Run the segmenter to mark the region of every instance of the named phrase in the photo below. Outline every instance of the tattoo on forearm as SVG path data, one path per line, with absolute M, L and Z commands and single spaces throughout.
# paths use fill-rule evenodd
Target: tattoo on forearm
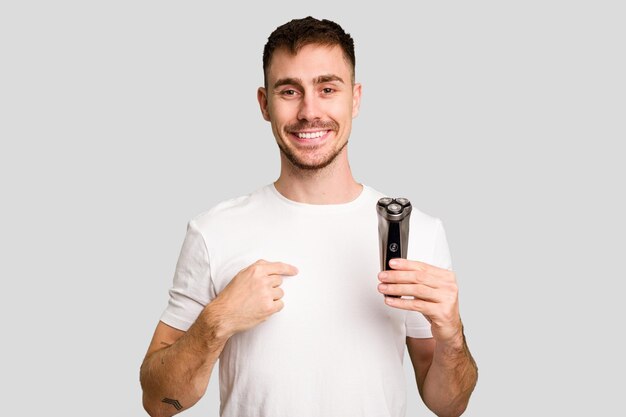
M 165 398 L 161 401 L 164 403 L 170 404 L 176 408 L 176 410 L 180 410 L 183 408 L 179 401 L 174 399 Z

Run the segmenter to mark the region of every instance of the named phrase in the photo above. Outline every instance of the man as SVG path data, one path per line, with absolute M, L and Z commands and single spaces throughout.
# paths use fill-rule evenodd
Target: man
M 362 85 L 355 83 L 353 39 L 336 23 L 310 17 L 290 22 L 276 29 L 267 41 L 263 58 L 265 85 L 257 91 L 262 116 L 270 123 L 282 156 L 279 180 L 249 195 L 226 201 L 190 221 L 176 270 L 168 306 L 159 323 L 141 369 L 144 408 L 153 416 L 170 416 L 195 404 L 204 394 L 215 362 L 220 358 L 220 415 L 227 416 L 307 417 L 404 416 L 406 396 L 402 362 L 406 343 L 423 402 L 439 416 L 459 416 L 465 409 L 477 378 L 477 368 L 467 348 L 458 309 L 457 288 L 441 221 L 413 209 L 408 260 L 397 259 L 391 271 L 380 272 L 375 202 L 384 195 L 353 180 L 348 160 L 347 145 L 353 118 L 358 115 Z M 406 295 L 415 299 L 388 297 L 383 295 Z

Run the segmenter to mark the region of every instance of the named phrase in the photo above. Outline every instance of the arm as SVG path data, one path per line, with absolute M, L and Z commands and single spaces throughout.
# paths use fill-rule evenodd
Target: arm
M 424 403 L 439 416 L 460 416 L 466 408 L 478 377 L 477 367 L 466 344 L 458 306 L 458 289 L 454 272 L 420 262 L 398 258 L 389 261 L 393 270 L 384 271 L 379 274 L 380 283 L 379 291 L 386 295 L 410 295 L 415 299 L 408 299 L 385 297 L 385 303 L 391 307 L 417 311 L 423 314 L 431 324 L 433 339 L 421 339 L 407 338 L 407 345 L 415 371 L 417 384 Z
M 172 328 L 161 322 L 157 327 L 140 371 L 144 407 L 151 416 L 171 416 L 194 405 L 205 393 L 213 367 L 229 338 L 233 335 L 257 325 L 282 309 L 284 305 L 281 299 L 284 294 L 280 286 L 284 275 L 296 275 L 297 269 L 293 266 L 278 262 L 273 263 L 260 260 L 238 273 L 217 297 L 204 308 L 192 326 L 185 332 Z
M 205 393 L 213 367 L 222 351 L 229 336 L 216 309 L 217 305 L 212 302 L 206 306 L 194 324 L 185 332 L 171 327 L 162 322 L 159 322 L 140 370 L 140 379 L 143 390 L 143 405 L 150 416 L 171 416 L 194 405 Z
M 439 416 L 460 416 L 465 410 L 477 380 L 477 368 L 461 332 L 462 341 L 459 345 L 455 346 L 435 342 L 434 338 L 426 339 L 419 339 L 407 337 L 407 348 L 414 368 L 418 389 L 423 400 L 429 409 Z

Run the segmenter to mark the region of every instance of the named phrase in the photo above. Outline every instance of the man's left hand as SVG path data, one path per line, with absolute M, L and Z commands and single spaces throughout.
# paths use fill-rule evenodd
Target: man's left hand
M 462 326 L 459 314 L 458 299 L 458 290 L 455 273 L 450 270 L 439 268 L 422 262 L 396 258 L 389 261 L 392 270 L 382 271 L 378 276 L 381 282 L 378 287 L 379 292 L 386 295 L 413 296 L 415 299 L 404 299 L 385 296 L 385 303 L 392 307 L 421 312 L 431 323 L 431 329 L 433 336 L 438 342 L 449 343 L 454 343 L 462 339 Z

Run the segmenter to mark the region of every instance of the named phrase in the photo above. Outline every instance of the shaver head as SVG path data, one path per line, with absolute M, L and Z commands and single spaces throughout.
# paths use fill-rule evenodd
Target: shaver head
M 409 223 L 412 207 L 410 201 L 405 198 L 392 198 L 387 197 L 379 199 L 376 207 L 378 215 L 379 243 L 381 263 L 381 270 L 390 270 L 389 260 L 396 258 L 406 258 L 408 249 Z
M 377 211 L 380 216 L 389 221 L 401 221 L 410 216 L 412 208 L 410 201 L 405 198 L 393 198 L 385 197 L 380 199 L 377 204 Z

